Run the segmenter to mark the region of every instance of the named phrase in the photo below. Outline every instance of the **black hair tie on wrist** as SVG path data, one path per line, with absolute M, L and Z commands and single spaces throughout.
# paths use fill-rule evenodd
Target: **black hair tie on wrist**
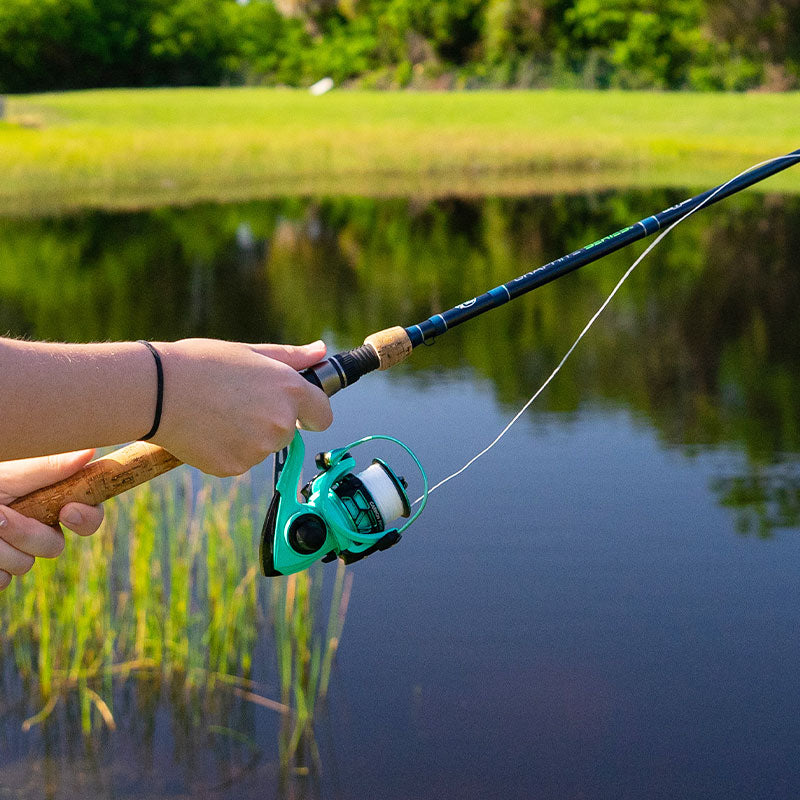
M 143 442 L 150 439 L 157 433 L 160 423 L 163 404 L 164 383 L 163 376 L 163 368 L 160 355 L 156 348 L 149 342 L 145 340 L 138 340 L 138 343 L 145 345 L 153 355 L 155 362 L 157 374 L 157 397 L 153 425 L 146 435 L 140 438 Z

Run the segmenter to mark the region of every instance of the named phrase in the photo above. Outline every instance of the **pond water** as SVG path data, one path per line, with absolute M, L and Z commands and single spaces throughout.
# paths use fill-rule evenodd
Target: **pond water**
M 641 265 L 550 387 L 492 452 L 438 492 L 398 546 L 347 569 L 353 586 L 326 702 L 318 702 L 305 756 L 282 769 L 286 716 L 210 685 L 195 693 L 172 680 L 121 676 L 105 684 L 118 729 L 96 725 L 84 736 L 79 701 L 68 697 L 49 718 L 23 733 L 22 722 L 44 705 L 34 679 L 20 675 L 21 661 L 36 662 L 37 645 L 0 631 L 0 797 L 92 797 L 557 798 L 790 798 L 800 793 L 800 349 L 800 196 L 747 194 L 700 213 L 675 232 Z M 688 196 L 672 190 L 544 197 L 428 200 L 308 199 L 0 222 L 0 329 L 16 335 L 72 340 L 212 336 L 253 341 L 325 339 L 334 347 L 353 347 L 373 330 L 417 321 Z M 460 466 L 493 438 L 549 374 L 641 246 L 575 273 L 453 331 L 391 372 L 371 375 L 333 399 L 335 422 L 328 432 L 305 436 L 310 455 L 370 433 L 395 434 L 415 450 L 435 482 Z M 260 579 L 258 609 L 244 643 L 250 656 L 240 674 L 277 697 L 280 682 L 267 579 Z M 258 509 L 267 502 L 267 466 L 252 471 Z M 325 601 L 336 567 L 316 577 Z M 4 618 L 35 613 L 23 605 Z

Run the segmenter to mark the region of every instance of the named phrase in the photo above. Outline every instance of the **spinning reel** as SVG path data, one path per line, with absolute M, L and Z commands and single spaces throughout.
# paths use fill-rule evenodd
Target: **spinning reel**
M 417 519 L 426 504 L 428 493 L 427 477 L 418 459 L 406 445 L 392 437 L 380 435 L 367 436 L 344 447 L 316 455 L 316 463 L 320 471 L 300 492 L 302 499 L 298 498 L 296 488 L 300 485 L 305 449 L 300 433 L 296 433 L 289 448 L 275 455 L 274 493 L 262 530 L 260 557 L 263 573 L 267 576 L 286 575 L 304 570 L 319 558 L 326 563 L 340 557 L 347 565 L 375 552 L 388 549 L 399 541 L 403 532 Z M 380 459 L 374 459 L 371 465 L 357 474 L 353 473 L 356 463 L 350 451 L 359 445 L 378 439 L 394 443 L 407 452 L 420 470 L 424 485 L 424 493 L 419 507 L 412 517 L 406 482 Z M 400 527 L 387 529 L 387 524 L 400 517 L 411 518 Z

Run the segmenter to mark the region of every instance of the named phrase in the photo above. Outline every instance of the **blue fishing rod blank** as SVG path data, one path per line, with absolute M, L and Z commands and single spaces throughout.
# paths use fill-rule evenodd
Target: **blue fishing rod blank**
M 774 174 L 800 162 L 800 148 L 785 156 L 772 159 L 760 166 L 746 172 L 734 179 L 681 202 L 600 239 L 582 248 L 528 272 L 448 310 L 434 315 L 423 322 L 404 328 L 413 347 L 431 341 L 448 330 L 491 309 L 498 307 L 517 297 L 633 243 L 666 228 L 672 223 L 704 205 L 708 206 L 755 184 Z
M 771 159 L 722 184 L 606 236 L 582 248 L 526 273 L 417 324 L 405 328 L 397 326 L 370 335 L 360 347 L 330 356 L 323 361 L 302 371 L 302 375 L 330 396 L 355 382 L 363 375 L 377 369 L 386 369 L 402 361 L 420 344 L 429 343 L 453 327 L 477 316 L 639 240 L 664 230 L 671 224 L 704 206 L 713 204 L 800 162 L 800 148 L 784 156 Z

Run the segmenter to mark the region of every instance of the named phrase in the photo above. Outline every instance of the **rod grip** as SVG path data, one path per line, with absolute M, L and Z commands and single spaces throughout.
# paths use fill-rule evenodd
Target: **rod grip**
M 413 346 L 406 330 L 399 325 L 394 327 L 382 330 L 372 334 L 365 339 L 365 345 L 369 345 L 375 352 L 380 363 L 379 370 L 385 370 L 405 360 L 412 352 Z
M 364 344 L 356 348 L 330 356 L 322 361 L 299 372 L 304 378 L 322 390 L 330 397 L 340 390 L 355 383 L 362 376 L 374 370 L 385 370 L 404 360 L 412 351 L 413 347 L 409 337 L 404 328 L 398 326 L 372 334 L 366 338 Z
M 83 469 L 56 483 L 36 490 L 12 502 L 9 507 L 20 513 L 51 526 L 57 525 L 61 508 L 69 502 L 77 502 L 92 505 L 96 505 L 179 466 L 182 462 L 163 448 L 147 442 L 135 442 L 89 463 Z

